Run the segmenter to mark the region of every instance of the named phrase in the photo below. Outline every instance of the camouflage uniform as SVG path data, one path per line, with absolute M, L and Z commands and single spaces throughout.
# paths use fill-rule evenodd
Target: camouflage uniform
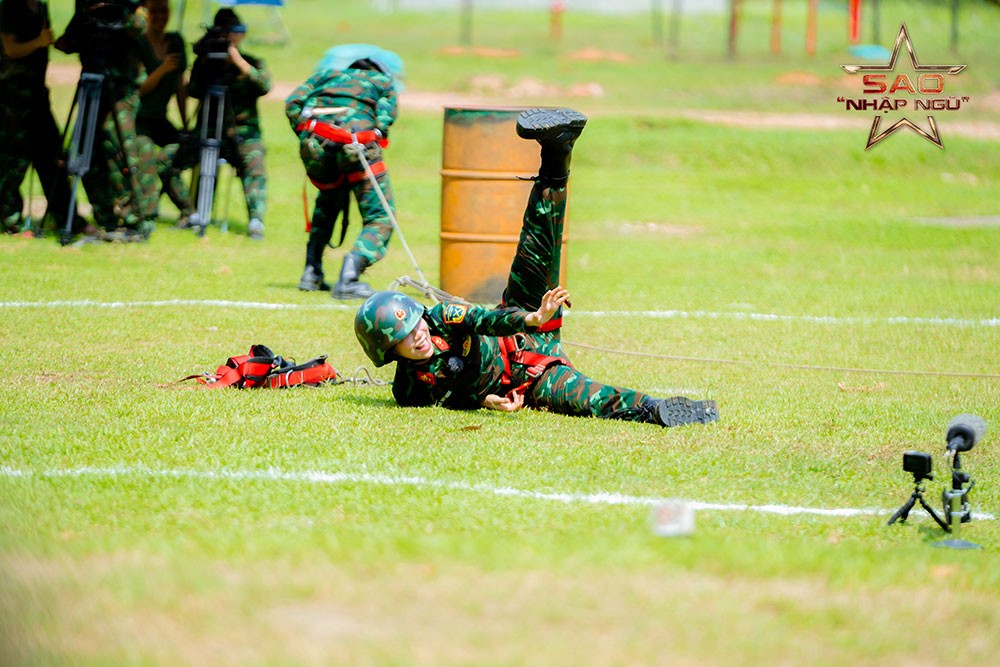
M 266 188 L 265 151 L 256 101 L 271 90 L 271 77 L 263 61 L 240 51 L 241 55 L 252 66 L 246 77 L 228 60 L 219 68 L 206 56 L 199 56 L 193 64 L 188 90 L 192 97 L 203 100 L 210 86 L 217 84 L 226 87 L 221 157 L 234 166 L 241 180 L 250 220 L 264 221 L 267 195 Z M 181 169 L 198 164 L 197 144 L 191 142 L 179 158 Z M 193 137 L 201 137 L 201 111 Z
M 356 156 L 344 149 L 344 145 L 322 139 L 299 124 L 312 116 L 310 110 L 320 107 L 332 107 L 339 110 L 335 113 L 314 116 L 316 120 L 333 124 L 350 132 L 377 129 L 385 137 L 397 116 L 396 96 L 392 76 L 378 70 L 348 67 L 343 70 L 332 70 L 316 73 L 292 92 L 285 101 L 285 114 L 299 138 L 299 154 L 309 177 L 319 188 L 305 260 L 322 275 L 322 254 L 333 233 L 333 228 L 340 214 L 346 232 L 348 193 L 353 190 L 363 226 L 352 250 L 370 266 L 384 257 L 392 230 L 390 219 Z M 375 142 L 366 145 L 365 155 L 394 213 L 395 205 L 388 173 L 377 166 L 382 160 L 382 148 Z
M 179 54 L 178 67 L 161 78 L 156 87 L 141 97 L 136 122 L 136 129 L 141 145 L 148 140 L 155 144 L 153 165 L 157 176 L 162 184 L 162 190 L 179 210 L 184 219 L 194 212 L 189 190 L 182 176 L 182 169 L 174 162 L 181 144 L 185 139 L 167 117 L 169 101 L 177 94 L 178 87 L 187 68 L 186 44 L 179 33 L 171 32 L 164 35 L 167 45 L 167 54 Z M 140 40 L 143 62 L 147 75 L 157 69 L 163 62 L 156 54 L 152 46 L 144 35 Z M 149 146 L 144 146 L 144 150 L 150 150 Z
M 42 47 L 22 58 L 12 60 L 0 51 L 0 168 L 0 222 L 5 231 L 16 231 L 24 204 L 20 189 L 30 164 L 34 166 L 48 203 L 49 212 L 55 219 L 64 221 L 69 212 L 70 189 L 66 171 L 59 160 L 62 151 L 61 134 L 53 115 L 45 79 L 48 62 L 48 47 Z M 37 11 L 32 11 L 24 0 L 3 0 L 0 4 L 0 33 L 11 35 L 18 42 L 31 42 L 50 26 L 47 4 L 41 3 Z
M 566 201 L 566 188 L 551 188 L 537 182 L 530 195 L 519 242 L 501 307 L 495 309 L 446 303 L 436 305 L 424 314 L 436 349 L 433 357 L 423 364 L 398 359 L 392 392 L 398 404 L 408 406 L 440 405 L 461 409 L 477 409 L 488 394 L 503 395 L 512 388 L 527 384 L 525 398 L 528 406 L 570 415 L 626 418 L 638 418 L 641 404 L 651 398 L 642 393 L 599 383 L 574 369 L 560 343 L 560 329 L 543 332 L 525 325 L 525 316 L 539 308 L 544 292 L 558 284 L 563 220 Z M 531 351 L 554 360 L 538 375 L 535 364 L 517 363 L 501 346 L 501 337 L 513 336 L 517 349 Z M 508 368 L 510 380 L 503 381 Z
M 473 409 L 486 404 L 487 396 L 508 396 L 507 408 L 514 394 L 522 395 L 526 406 L 565 414 L 639 421 L 668 426 L 716 421 L 718 409 L 714 401 L 692 401 L 684 397 L 655 399 L 640 392 L 599 383 L 573 368 L 560 343 L 561 311 L 539 328 L 526 325 L 528 315 L 540 309 L 546 293 L 558 284 L 571 150 L 587 119 L 583 114 L 569 109 L 532 109 L 519 114 L 517 129 L 520 137 L 537 140 L 542 147 L 540 171 L 527 203 L 522 229 L 501 305 L 493 309 L 457 303 L 441 303 L 427 310 L 402 293 L 382 292 L 366 300 L 355 318 L 355 332 L 369 358 L 378 366 L 397 361 L 392 390 L 397 403 L 406 406 L 440 405 L 458 409 Z M 416 360 L 395 355 L 396 346 L 419 327 L 422 318 L 430 335 L 430 358 Z
M 150 146 L 143 146 L 137 140 L 135 123 L 139 102 L 138 92 L 141 63 L 138 38 L 145 29 L 145 21 L 137 13 L 123 16 L 122 25 L 109 30 L 105 28 L 95 29 L 83 12 L 76 13 L 56 46 L 67 53 L 79 52 L 83 71 L 104 74 L 104 79 L 98 112 L 99 126 L 90 167 L 82 179 L 94 211 L 95 222 L 109 230 L 121 225 L 147 236 L 151 232 L 159 191 L 159 181 L 151 164 L 155 156 Z

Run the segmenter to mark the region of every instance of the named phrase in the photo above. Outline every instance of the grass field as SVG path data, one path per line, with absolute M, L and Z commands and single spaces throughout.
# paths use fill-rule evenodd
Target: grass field
M 302 169 L 277 96 L 261 102 L 269 171 L 267 238 L 258 244 L 242 235 L 247 220 L 233 185 L 231 233 L 212 228 L 203 240 L 176 230 L 165 198 L 162 227 L 144 244 L 61 247 L 55 238 L 0 237 L 0 360 L 7 371 L 0 402 L 0 665 L 886 665 L 995 664 L 1000 644 L 1000 457 L 997 453 L 1000 398 L 1000 143 L 990 132 L 1000 121 L 1000 59 L 995 46 L 1000 10 L 991 3 L 963 3 L 960 53 L 949 52 L 948 7 L 931 2 L 882 2 L 883 43 L 906 21 L 922 63 L 968 63 L 957 84 L 973 103 L 939 118 L 944 151 L 908 131 L 864 151 L 870 117 L 852 116 L 834 101 L 845 88 L 839 64 L 850 62 L 842 3 L 822 3 L 817 56 L 803 55 L 804 8 L 786 7 L 784 56 L 768 53 L 769 1 L 747 3 L 738 60 L 725 57 L 725 17 L 685 18 L 679 56 L 670 60 L 650 36 L 650 17 L 565 14 L 562 42 L 551 43 L 545 13 L 476 12 L 474 46 L 517 50 L 505 58 L 447 51 L 459 43 L 459 14 L 371 13 L 368 3 L 295 0 L 281 14 L 294 40 L 288 45 L 250 44 L 283 84 L 296 85 L 331 44 L 377 41 L 406 60 L 408 95 L 471 96 L 477 76 L 499 76 L 508 88 L 529 77 L 547 84 L 542 96 L 515 97 L 501 88 L 482 98 L 490 103 L 572 105 L 592 116 L 574 156 L 567 280 L 575 302 L 562 334 L 576 366 L 594 377 L 657 394 L 717 399 L 722 419 L 712 426 L 671 429 L 545 414 L 396 408 L 387 387 L 346 385 L 287 391 L 202 391 L 175 382 L 261 343 L 300 361 L 324 353 L 347 376 L 367 362 L 352 333 L 354 307 L 295 289 L 303 260 Z M 388 157 L 405 237 L 431 282 L 439 278 L 441 109 L 406 106 L 406 93 Z M 945 534 L 918 508 L 906 524 L 884 525 L 914 488 L 900 464 L 905 449 L 933 453 L 936 476 L 925 494 L 936 509 L 947 480 L 944 434 L 950 418 L 967 411 L 984 417 L 991 430 L 962 460 L 977 482 L 970 496 L 975 519 L 960 532 L 982 550 L 935 549 Z M 695 533 L 685 538 L 657 538 L 650 525 L 651 508 L 667 497 L 685 499 L 697 508 Z M 808 122 L 747 125 L 697 119 L 700 112 L 796 114 Z M 413 270 L 400 246 L 369 272 L 378 288 Z M 594 62 L 571 57 L 587 47 L 628 57 Z M 66 116 L 73 85 L 53 86 L 54 106 Z M 600 83 L 603 97 L 572 97 L 569 84 Z M 857 125 L 827 129 L 821 117 L 851 117 Z M 186 23 L 194 36 L 201 8 L 194 2 Z M 68 7 L 52 8 L 54 25 L 66 25 Z M 250 8 L 251 36 L 267 15 Z M 70 67 L 74 59 L 53 53 L 53 69 Z M 339 268 L 340 252 L 328 252 L 329 271 Z

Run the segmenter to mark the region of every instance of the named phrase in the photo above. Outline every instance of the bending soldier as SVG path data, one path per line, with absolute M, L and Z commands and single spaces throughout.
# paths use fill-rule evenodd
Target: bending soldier
M 307 247 L 305 268 L 298 287 L 305 291 L 330 290 L 324 279 L 322 256 L 331 239 L 337 218 L 341 217 L 341 244 L 346 234 L 350 196 L 353 191 L 364 225 L 350 252 L 345 255 L 339 279 L 332 289 L 332 297 L 340 299 L 363 299 L 373 295 L 373 290 L 358 278 L 366 269 L 384 257 L 392 231 L 391 215 L 385 209 L 357 153 L 363 151 L 371 171 L 393 212 L 395 207 L 391 184 L 382 155 L 389 129 L 397 117 L 395 80 L 388 66 L 375 57 L 356 60 L 346 68 L 319 71 L 290 94 L 286 101 L 286 114 L 300 141 L 300 155 L 309 178 L 318 189 Z
M 356 314 L 355 331 L 363 350 L 377 367 L 396 361 L 392 392 L 398 404 L 405 406 L 439 405 L 456 409 L 487 408 L 508 411 L 531 407 L 569 415 L 588 416 L 654 423 L 664 427 L 717 421 L 718 407 L 714 400 L 697 401 L 680 396 L 658 400 L 634 390 L 602 384 L 575 370 L 560 344 L 561 308 L 568 304 L 568 291 L 558 286 L 563 222 L 572 147 L 585 126 L 586 117 L 577 111 L 536 109 L 520 113 L 516 130 L 521 138 L 537 140 L 541 146 L 541 166 L 526 207 L 522 230 L 501 305 L 494 309 L 457 303 L 443 303 L 427 309 L 409 297 L 395 292 L 380 292 L 367 299 Z

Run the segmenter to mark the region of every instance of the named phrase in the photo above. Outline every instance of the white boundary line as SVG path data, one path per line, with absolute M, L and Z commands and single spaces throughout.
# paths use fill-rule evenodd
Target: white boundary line
M 672 499 L 646 496 L 634 496 L 604 492 L 586 494 L 545 492 L 456 481 L 436 480 L 418 476 L 404 476 L 380 474 L 313 471 L 289 472 L 274 468 L 259 470 L 231 470 L 203 471 L 187 469 L 156 469 L 143 466 L 124 467 L 84 467 L 36 471 L 0 466 L 0 477 L 14 478 L 41 477 L 50 478 L 79 477 L 139 477 L 205 480 L 298 482 L 312 484 L 364 484 L 386 486 L 397 486 L 462 491 L 508 497 L 573 504 L 641 506 L 655 506 Z M 865 516 L 889 515 L 894 511 L 869 508 L 814 508 L 774 504 L 760 505 L 712 503 L 697 501 L 685 501 L 693 510 L 724 511 L 748 511 L 778 515 Z M 976 512 L 975 519 L 994 520 L 994 515 Z
M 782 315 L 769 313 L 727 312 L 668 310 L 620 311 L 596 311 L 575 310 L 568 311 L 568 315 L 605 318 L 640 317 L 656 319 L 727 319 L 770 322 L 802 322 L 824 324 L 906 324 L 968 327 L 1000 327 L 1000 317 L 980 319 L 971 319 L 944 317 L 919 317 L 899 316 L 880 318 Z M 244 309 L 275 310 L 356 310 L 356 305 L 331 303 L 323 304 L 291 304 L 218 300 L 194 300 L 174 299 L 151 301 L 110 301 L 80 300 L 32 301 L 12 301 L 0 302 L 0 308 L 62 308 L 66 307 L 127 308 L 190 306 L 221 307 Z

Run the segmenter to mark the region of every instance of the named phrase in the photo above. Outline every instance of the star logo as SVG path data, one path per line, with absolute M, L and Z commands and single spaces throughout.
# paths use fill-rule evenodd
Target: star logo
M 905 22 L 901 24 L 888 64 L 883 66 L 841 65 L 842 69 L 849 74 L 868 72 L 881 74 L 865 75 L 866 94 L 895 93 L 900 89 L 909 93 L 938 94 L 944 91 L 944 75 L 956 75 L 965 69 L 966 65 L 919 65 Z M 901 118 L 886 129 L 881 131 L 882 117 L 876 114 L 873 121 L 865 150 L 869 149 L 901 129 L 910 129 L 940 148 L 944 149 L 934 116 L 927 116 L 929 130 L 923 128 L 907 118 Z M 887 85 L 887 73 L 894 73 L 900 50 L 905 45 L 913 71 L 918 75 L 916 88 L 907 74 L 897 74 L 891 85 Z M 873 102 L 870 107 L 886 112 L 907 106 L 907 99 L 890 100 L 883 97 L 883 103 L 877 106 Z M 933 100 L 933 105 L 927 100 L 916 100 L 916 108 L 951 109 L 959 107 L 947 106 L 944 100 Z

